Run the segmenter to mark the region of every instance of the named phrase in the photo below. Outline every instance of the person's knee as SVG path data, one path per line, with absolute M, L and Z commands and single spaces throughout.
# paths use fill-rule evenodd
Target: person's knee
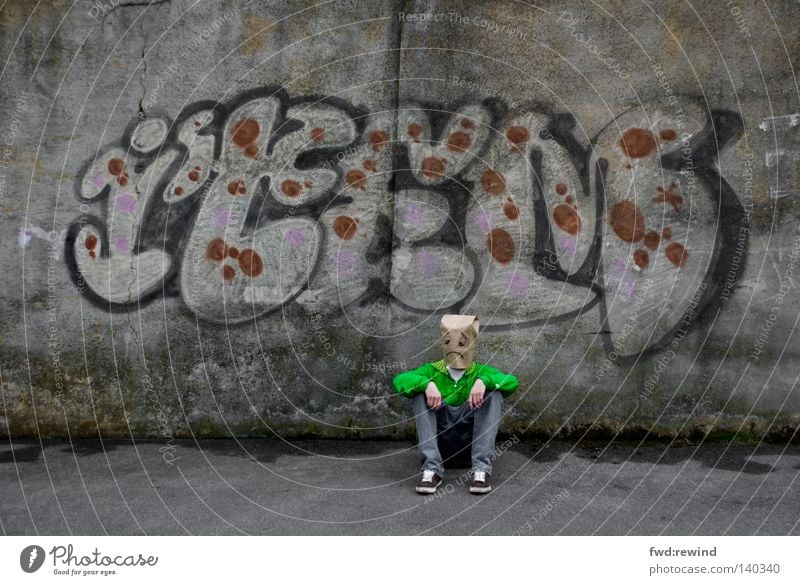
M 427 399 L 425 393 L 417 393 L 412 398 L 412 409 L 416 412 L 421 412 L 427 410 Z
M 493 390 L 486 393 L 483 400 L 492 403 L 497 403 L 502 404 L 503 400 L 503 396 L 501 392 L 497 390 Z
M 437 411 L 428 408 L 427 403 L 427 399 L 424 393 L 413 395 L 412 400 L 412 410 L 414 417 L 418 419 L 421 417 L 427 420 L 431 419 L 436 420 L 437 418 Z

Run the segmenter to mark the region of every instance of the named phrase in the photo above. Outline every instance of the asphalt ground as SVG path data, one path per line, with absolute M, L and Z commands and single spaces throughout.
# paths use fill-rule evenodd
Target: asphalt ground
M 700 444 L 571 442 L 498 438 L 493 477 L 494 491 L 481 497 L 468 493 L 467 469 L 448 469 L 442 486 L 434 497 L 417 495 L 413 487 L 419 476 L 416 451 L 412 441 L 321 440 L 229 439 L 165 443 L 91 440 L 14 441 L 0 445 L 0 529 L 4 535 L 220 535 L 233 534 L 294 535 L 470 534 L 521 535 L 775 535 L 800 534 L 800 445 L 709 443 Z

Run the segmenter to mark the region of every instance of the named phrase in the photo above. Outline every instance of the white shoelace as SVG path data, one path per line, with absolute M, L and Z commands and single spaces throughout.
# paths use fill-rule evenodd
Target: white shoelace
M 423 471 L 422 480 L 424 482 L 432 482 L 435 472 L 432 470 L 425 470 Z
M 484 471 L 474 471 L 473 478 L 476 481 L 481 482 L 485 482 L 486 478 L 486 472 Z

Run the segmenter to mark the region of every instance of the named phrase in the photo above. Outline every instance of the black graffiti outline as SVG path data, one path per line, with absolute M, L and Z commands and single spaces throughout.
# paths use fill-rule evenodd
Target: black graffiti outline
M 266 86 L 246 90 L 224 102 L 203 100 L 187 105 L 174 120 L 159 114 L 169 129 L 162 145 L 148 154 L 136 150 L 130 140 L 141 119 L 131 120 L 119 141 L 105 146 L 79 170 L 74 184 L 78 201 L 100 206 L 99 215 L 81 214 L 69 224 L 65 240 L 64 259 L 72 279 L 91 303 L 112 312 L 124 312 L 147 304 L 158 298 L 180 296 L 180 261 L 192 230 L 174 228 L 193 224 L 205 197 L 220 175 L 216 169 L 224 144 L 223 132 L 230 117 L 241 105 L 258 98 L 277 97 L 279 104 L 265 151 L 268 156 L 282 137 L 303 127 L 304 122 L 287 117 L 290 106 L 321 102 L 343 110 L 353 121 L 357 136 L 345 146 L 311 148 L 298 154 L 291 163 L 300 171 L 326 165 L 337 174 L 337 180 L 320 198 L 293 208 L 270 197 L 270 176 L 263 177 L 250 203 L 243 229 L 246 233 L 288 213 L 318 220 L 324 211 L 353 201 L 339 189 L 344 176 L 335 156 L 344 149 L 359 148 L 368 143 L 364 132 L 370 112 L 338 97 L 319 95 L 290 96 L 282 86 Z M 111 186 L 107 183 L 95 197 L 85 198 L 80 194 L 83 180 L 97 158 L 111 149 L 120 147 L 136 156 L 135 172 L 142 174 L 165 152 L 176 151 L 176 157 L 162 174 L 144 206 L 131 256 L 157 247 L 174 260 L 158 286 L 154 286 L 129 302 L 110 302 L 83 282 L 74 248 L 80 230 L 88 224 L 96 228 L 102 240 L 101 257 L 109 257 L 107 226 Z M 590 289 L 596 296 L 581 307 L 552 317 L 526 320 L 512 324 L 486 325 L 487 330 L 500 331 L 571 319 L 599 305 L 602 332 L 608 331 L 609 319 L 604 290 L 602 264 L 602 229 L 606 212 L 605 183 L 609 161 L 594 156 L 598 137 L 620 117 L 614 119 L 584 146 L 574 135 L 576 120 L 571 114 L 554 113 L 538 102 L 534 108 L 550 118 L 539 138 L 550 139 L 564 149 L 579 178 L 583 197 L 595 197 L 594 236 L 581 266 L 569 275 L 562 269 L 555 250 L 552 225 L 542 191 L 541 151 L 533 148 L 527 161 L 533 171 L 534 247 L 534 271 L 546 278 Z M 743 132 L 742 116 L 728 110 L 706 110 L 706 126 L 689 141 L 694 173 L 717 206 L 719 221 L 715 234 L 714 253 L 702 282 L 706 286 L 689 319 L 693 326 L 724 305 L 723 284 L 735 260 L 734 245 L 742 240 L 740 227 L 746 219 L 742 203 L 726 179 L 714 167 L 723 149 Z M 391 177 L 387 189 L 392 194 L 404 189 L 438 192 L 447 199 L 451 220 L 427 237 L 408 243 L 411 248 L 433 243 L 463 246 L 467 241 L 465 220 L 473 183 L 461 177 L 475 162 L 469 162 L 455 175 L 436 185 L 423 184 L 412 174 L 407 145 L 400 141 L 388 145 L 393 149 Z M 177 138 L 183 124 L 200 111 L 211 111 L 214 117 L 197 134 L 214 136 L 214 153 L 209 176 L 194 191 L 178 201 L 163 201 L 163 193 L 188 158 L 190 149 Z M 393 219 L 379 212 L 365 256 L 367 262 L 374 265 L 401 244 L 393 230 Z M 446 108 L 436 103 L 417 102 L 415 106 L 428 117 L 432 141 L 440 140 L 449 120 L 468 102 L 462 99 Z M 348 305 L 362 306 L 380 299 L 398 304 L 411 312 L 426 314 L 430 311 L 409 307 L 391 295 L 387 283 L 375 278 L 368 283 L 366 291 Z M 482 272 L 474 252 L 466 246 L 466 256 L 476 272 L 471 288 L 462 299 L 435 312 L 457 311 L 473 297 Z M 501 126 L 510 114 L 503 100 L 489 97 L 480 103 L 490 112 L 492 131 Z M 680 320 L 661 338 L 635 354 L 619 357 L 620 364 L 664 347 L 683 325 Z M 665 169 L 679 172 L 685 169 L 686 161 L 679 150 L 659 156 L 659 164 Z M 607 354 L 615 350 L 610 334 L 605 333 L 603 341 Z M 734 285 L 742 276 L 746 255 L 734 275 Z M 490 147 L 488 139 L 480 151 Z M 308 279 L 299 292 L 308 288 Z M 164 228 L 153 232 L 153 226 Z
M 689 164 L 709 195 L 718 205 L 718 228 L 715 232 L 714 256 L 697 288 L 704 284 L 702 295 L 694 307 L 688 307 L 674 326 L 646 348 L 631 354 L 618 354 L 609 333 L 603 333 L 603 344 L 607 355 L 618 355 L 616 362 L 620 365 L 629 365 L 666 347 L 684 327 L 687 333 L 712 314 L 719 311 L 724 304 L 723 285 L 736 257 L 735 244 L 739 242 L 746 247 L 749 237 L 749 230 L 742 241 L 740 229 L 745 218 L 744 207 L 731 186 L 717 171 L 714 165 L 727 145 L 744 131 L 743 118 L 738 114 L 729 110 L 706 109 L 706 124 L 703 129 L 689 140 L 690 157 L 685 157 L 681 149 L 661 155 L 659 162 L 662 168 L 679 172 L 686 169 Z M 599 307 L 601 319 L 600 330 L 606 332 L 609 328 L 609 319 L 605 295 L 601 295 Z M 742 257 L 730 285 L 735 284 L 743 275 L 747 257 Z M 607 127 L 615 123 L 625 112 L 613 120 L 594 137 L 590 145 L 595 145 L 598 138 Z M 598 271 L 602 278 L 602 267 Z M 605 171 L 601 176 L 605 181 Z M 688 318 L 689 327 L 685 325 Z
M 286 117 L 290 107 L 311 103 L 322 103 L 342 109 L 353 121 L 356 128 L 356 140 L 343 147 L 314 147 L 299 153 L 291 163 L 301 171 L 335 161 L 335 155 L 343 148 L 349 148 L 361 139 L 368 115 L 366 110 L 340 98 L 331 96 L 303 95 L 291 98 L 285 88 L 278 86 L 266 86 L 245 90 L 225 102 L 203 100 L 187 105 L 173 121 L 165 115 L 153 114 L 149 117 L 163 119 L 167 127 L 167 133 L 161 146 L 147 154 L 133 148 L 132 135 L 143 119 L 134 118 L 126 127 L 120 140 L 101 147 L 94 157 L 85 161 L 76 176 L 74 186 L 76 198 L 82 203 L 100 206 L 99 214 L 81 214 L 69 224 L 65 238 L 64 259 L 71 279 L 91 303 L 110 312 L 126 312 L 135 307 L 142 307 L 159 298 L 180 296 L 180 262 L 192 230 L 177 227 L 193 225 L 205 197 L 220 175 L 216 169 L 224 144 L 223 132 L 231 114 L 247 102 L 260 98 L 274 97 L 278 99 L 279 106 L 265 151 L 268 156 L 279 140 L 303 125 L 301 121 Z M 86 174 L 104 153 L 119 147 L 136 157 L 135 171 L 140 175 L 161 156 L 170 151 L 178 152 L 176 158 L 162 174 L 145 203 L 131 252 L 133 258 L 148 249 L 159 249 L 171 257 L 172 261 L 169 271 L 162 277 L 160 287 L 154 286 L 129 302 L 113 302 L 95 291 L 83 279 L 75 250 L 78 235 L 87 224 L 96 227 L 102 239 L 101 257 L 110 257 L 107 226 L 111 185 L 107 183 L 95 197 L 85 198 L 81 195 L 81 186 Z M 209 176 L 193 191 L 177 201 L 164 202 L 163 193 L 184 164 L 191 150 L 177 138 L 184 123 L 200 111 L 211 111 L 214 117 L 197 134 L 214 136 L 214 153 Z M 290 209 L 277 201 L 270 203 L 268 176 L 260 182 L 259 190 L 252 199 L 244 225 L 245 233 L 255 230 L 279 213 L 281 217 Z M 301 207 L 303 212 L 317 219 L 328 208 L 349 203 L 352 199 L 339 193 L 343 172 L 335 165 L 329 165 L 337 175 L 336 182 L 318 199 Z M 153 232 L 153 226 L 164 228 Z

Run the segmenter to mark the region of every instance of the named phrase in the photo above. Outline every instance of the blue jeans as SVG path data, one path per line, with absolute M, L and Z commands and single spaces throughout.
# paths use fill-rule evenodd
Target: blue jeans
M 502 409 L 503 396 L 500 391 L 493 390 L 485 393 L 483 404 L 479 408 L 470 409 L 466 401 L 458 406 L 450 406 L 443 403 L 438 409 L 428 408 L 424 392 L 414 395 L 412 402 L 413 412 L 416 424 L 421 470 L 432 469 L 439 477 L 444 477 L 444 467 L 437 439 L 440 434 L 448 433 L 458 425 L 472 424 L 472 438 L 471 461 L 473 470 L 491 473 L 496 436 L 498 432 Z M 468 449 L 469 445 L 466 441 L 463 447 Z

